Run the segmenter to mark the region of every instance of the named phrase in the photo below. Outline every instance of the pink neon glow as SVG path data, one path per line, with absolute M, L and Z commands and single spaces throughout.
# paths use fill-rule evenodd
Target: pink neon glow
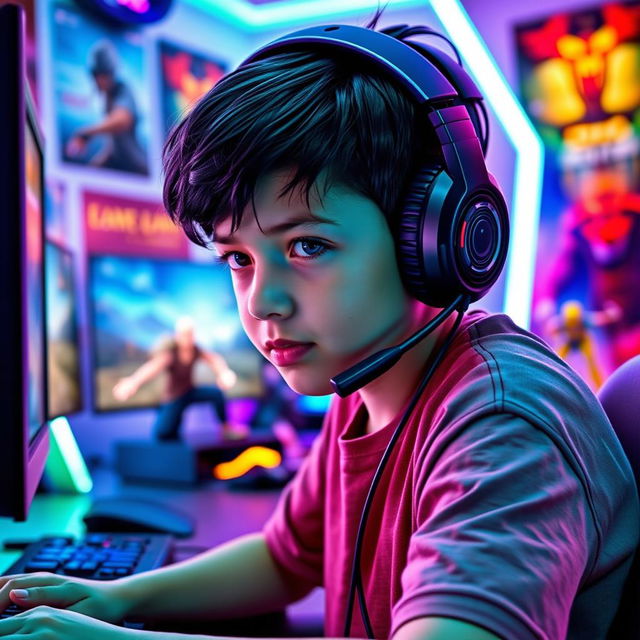
M 117 4 L 125 7 L 137 13 L 142 14 L 148 12 L 150 8 L 149 0 L 116 0 Z

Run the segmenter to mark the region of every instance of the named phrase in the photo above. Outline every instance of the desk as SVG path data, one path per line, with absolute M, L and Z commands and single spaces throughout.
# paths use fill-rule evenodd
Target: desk
M 188 556 L 180 551 L 180 547 L 210 548 L 241 535 L 259 530 L 272 512 L 279 495 L 279 491 L 230 491 L 222 483 L 213 481 L 193 488 L 173 488 L 121 483 L 118 476 L 107 468 L 92 472 L 95 487 L 89 495 L 74 495 L 36 494 L 27 521 L 23 523 L 12 522 L 6 519 L 0 519 L 0 542 L 10 539 L 30 540 L 47 535 L 84 535 L 85 529 L 82 518 L 89 508 L 93 498 L 116 496 L 146 499 L 162 502 L 186 512 L 196 519 L 196 531 L 192 537 L 176 541 L 177 559 L 183 559 Z M 324 605 L 323 590 L 316 589 L 304 599 L 287 608 L 287 617 L 295 624 L 297 620 L 303 628 L 316 628 L 323 615 Z M 4 573 L 20 555 L 20 551 L 0 551 L 0 573 Z

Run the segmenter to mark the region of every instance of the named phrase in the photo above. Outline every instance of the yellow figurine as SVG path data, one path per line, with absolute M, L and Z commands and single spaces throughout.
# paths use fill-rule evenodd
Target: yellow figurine
M 548 321 L 547 330 L 552 337 L 561 340 L 555 349 L 561 358 L 566 359 L 570 352 L 577 351 L 581 353 L 586 362 L 590 376 L 597 390 L 603 383 L 602 374 L 596 358 L 593 338 L 590 329 L 612 323 L 618 320 L 620 316 L 620 309 L 615 305 L 611 304 L 601 311 L 586 311 L 581 303 L 576 300 L 568 300 L 561 305 L 559 314 L 554 316 Z

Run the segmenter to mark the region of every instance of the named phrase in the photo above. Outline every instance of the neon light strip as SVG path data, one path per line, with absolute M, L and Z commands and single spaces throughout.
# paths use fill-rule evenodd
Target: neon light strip
M 93 483 L 79 448 L 71 430 L 68 420 L 64 417 L 59 417 L 50 422 L 50 433 L 53 440 L 52 447 L 56 447 L 60 455 L 60 462 L 66 465 L 66 471 L 75 489 L 80 493 L 88 493 L 93 488 Z M 51 471 L 57 474 L 63 474 L 65 469 L 52 469 Z
M 543 142 L 517 99 L 459 0 L 430 0 L 437 17 L 448 32 L 461 53 L 467 69 L 471 74 L 502 125 L 516 152 L 516 160 L 511 211 L 511 239 L 506 271 L 504 310 L 516 323 L 525 328 L 529 327 L 540 207 L 542 189 L 544 157 Z
M 188 0 L 192 6 L 225 20 L 244 30 L 248 30 L 281 27 L 317 19 L 344 16 L 369 10 L 376 10 L 381 4 L 380 0 L 284 0 L 268 4 L 256 6 L 251 4 L 246 0 Z M 424 0 L 388 0 L 384 3 L 390 7 L 404 8 L 424 6 Z

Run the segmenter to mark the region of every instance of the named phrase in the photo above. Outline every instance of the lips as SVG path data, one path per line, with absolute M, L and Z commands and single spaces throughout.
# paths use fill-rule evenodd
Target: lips
M 314 343 L 306 343 L 283 339 L 278 339 L 274 340 L 270 340 L 265 343 L 265 347 L 273 363 L 277 366 L 288 366 L 294 364 L 304 357 L 304 355 L 314 347 Z

